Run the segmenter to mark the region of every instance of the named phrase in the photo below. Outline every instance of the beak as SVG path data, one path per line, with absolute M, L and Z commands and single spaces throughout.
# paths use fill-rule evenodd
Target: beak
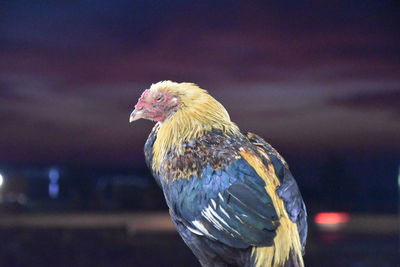
M 131 114 L 129 120 L 130 123 L 137 120 L 142 118 L 142 111 L 137 110 L 135 109 Z

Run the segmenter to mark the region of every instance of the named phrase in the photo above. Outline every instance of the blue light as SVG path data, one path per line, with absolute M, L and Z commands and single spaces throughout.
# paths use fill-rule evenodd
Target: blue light
M 53 168 L 51 170 L 50 168 L 49 174 L 49 178 L 51 182 L 53 182 L 57 183 L 60 175 L 59 176 L 59 171 L 57 169 Z
M 49 196 L 54 199 L 58 197 L 59 193 L 59 186 L 58 181 L 60 176 L 59 171 L 55 168 L 51 168 L 49 171 L 48 178 L 49 176 L 49 185 L 48 189 L 49 193 Z

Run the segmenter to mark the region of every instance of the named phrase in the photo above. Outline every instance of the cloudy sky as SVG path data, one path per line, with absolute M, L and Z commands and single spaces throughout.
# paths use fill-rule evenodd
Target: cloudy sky
M 400 147 L 400 39 L 398 34 L 400 5 L 395 1 L 338 0 L 330 1 L 274 1 L 268 4 L 254 1 L 202 1 L 196 4 L 191 1 L 110 1 L 106 0 L 58 1 L 3 1 L 0 5 L 0 160 L 4 163 L 56 163 L 79 162 L 83 164 L 129 164 L 133 161 L 139 164 L 143 161 L 142 147 L 152 126 L 151 122 L 142 121 L 128 125 L 129 115 L 141 92 L 152 83 L 163 80 L 195 82 L 206 89 L 226 106 L 232 118 L 242 129 L 259 133 L 284 153 L 301 155 L 331 151 L 342 153 L 357 151 L 398 155 Z

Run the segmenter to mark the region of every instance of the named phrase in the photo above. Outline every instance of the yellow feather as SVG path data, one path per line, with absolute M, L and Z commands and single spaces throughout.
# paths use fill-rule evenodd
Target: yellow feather
M 174 150 L 179 153 L 182 153 L 182 143 L 191 140 L 195 139 L 201 136 L 206 132 L 212 129 L 219 129 L 226 133 L 235 133 L 239 132 L 238 127 L 232 122 L 226 109 L 205 90 L 192 83 L 177 83 L 170 81 L 164 81 L 152 85 L 150 90 L 159 92 L 166 91 L 171 94 L 178 97 L 180 101 L 180 106 L 177 111 L 163 122 L 159 124 L 159 128 L 156 140 L 153 147 L 153 170 L 158 173 L 162 167 L 162 164 L 167 154 L 170 150 Z M 183 174 L 183 176 L 188 176 L 188 174 Z
M 277 267 L 282 266 L 288 260 L 291 248 L 293 249 L 296 255 L 298 255 L 301 266 L 304 266 L 302 256 L 300 240 L 296 224 L 291 221 L 287 213 L 282 199 L 276 194 L 276 190 L 280 183 L 271 164 L 265 166 L 259 157 L 250 152 L 242 150 L 240 153 L 243 158 L 252 166 L 260 177 L 265 180 L 266 184 L 265 189 L 271 198 L 280 221 L 280 225 L 277 229 L 277 234 L 274 239 L 274 246 L 266 247 L 254 247 L 252 250 L 252 254 L 255 258 L 255 263 L 257 267 L 265 266 Z M 265 158 L 269 158 L 260 148 L 259 152 L 261 152 Z

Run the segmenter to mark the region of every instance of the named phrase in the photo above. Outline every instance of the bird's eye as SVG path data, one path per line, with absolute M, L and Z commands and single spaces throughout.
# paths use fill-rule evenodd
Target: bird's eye
M 143 106 L 142 106 L 138 108 L 139 111 L 143 110 Z
M 163 100 L 163 96 L 161 95 L 157 97 L 156 100 L 157 102 L 161 102 Z

